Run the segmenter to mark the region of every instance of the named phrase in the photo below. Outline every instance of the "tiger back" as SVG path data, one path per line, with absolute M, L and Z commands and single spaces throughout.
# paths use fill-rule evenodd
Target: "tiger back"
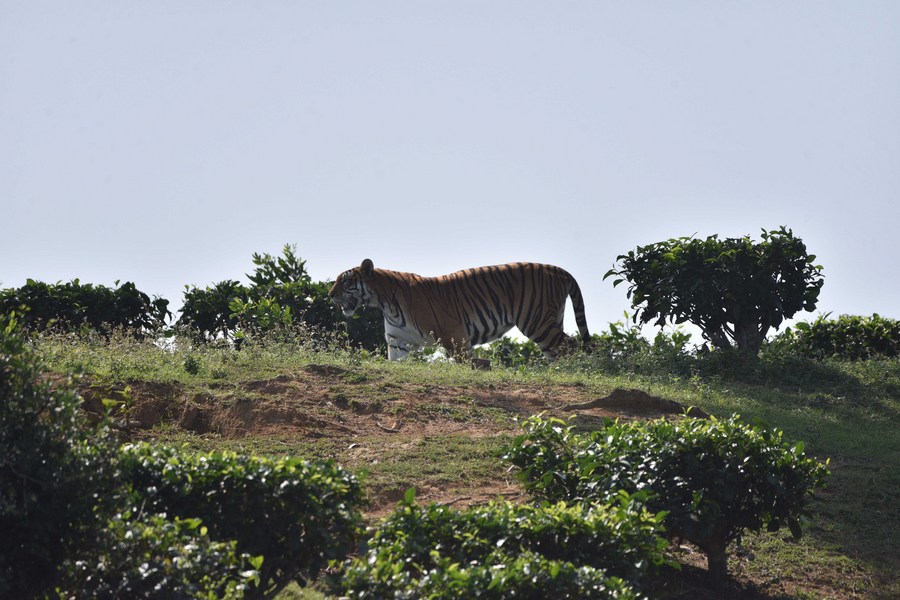
M 533 263 L 513 263 L 469 269 L 437 277 L 424 277 L 411 273 L 375 269 L 371 259 L 365 259 L 362 264 L 339 275 L 328 295 L 350 317 L 362 306 L 382 309 L 385 321 L 385 333 L 390 361 L 402 358 L 411 350 L 438 343 L 452 355 L 470 356 L 472 346 L 497 340 L 515 326 L 539 347 L 546 357 L 555 358 L 567 337 L 562 328 L 566 298 L 571 299 L 579 333 L 586 344 L 590 338 L 585 318 L 583 298 L 578 284 L 568 272 L 556 266 Z

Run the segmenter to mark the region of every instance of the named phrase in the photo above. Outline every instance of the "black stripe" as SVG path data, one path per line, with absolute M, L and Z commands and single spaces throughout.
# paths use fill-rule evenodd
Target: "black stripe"
M 539 324 L 540 311 L 538 304 L 539 296 L 542 286 L 539 285 L 542 278 L 542 270 L 541 265 L 531 265 L 532 292 L 529 305 L 528 304 L 526 315 L 526 325 L 530 331 L 536 330 Z
M 490 281 L 486 281 L 487 285 L 486 287 L 482 285 L 482 276 L 486 274 L 484 269 L 479 269 L 469 281 L 471 288 L 475 291 L 473 303 L 477 303 L 481 305 L 482 310 L 478 310 L 477 306 L 473 307 L 478 311 L 486 328 L 480 333 L 485 337 L 489 335 L 493 335 L 499 329 L 498 317 L 496 309 L 501 306 L 500 300 L 493 292 Z M 491 327 L 488 326 L 487 321 L 484 317 L 485 315 L 491 320 Z M 488 294 L 493 302 L 493 307 L 487 297 Z

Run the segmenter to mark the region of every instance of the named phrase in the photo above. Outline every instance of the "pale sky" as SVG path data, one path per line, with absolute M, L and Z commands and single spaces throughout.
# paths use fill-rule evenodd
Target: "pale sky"
M 111 286 L 118 278 L 180 306 L 185 284 L 205 286 L 252 271 L 252 252 L 279 254 L 284 243 L 295 243 L 314 279 L 326 280 L 370 257 L 378 267 L 433 276 L 469 267 L 522 260 L 556 264 L 572 272 L 583 288 L 590 330 L 600 332 L 629 308 L 624 289 L 601 279 L 619 255 L 642 245 L 684 235 L 735 237 L 788 225 L 824 266 L 825 283 L 816 313 L 900 316 L 900 1 L 795 1 L 562 2 L 88 1 L 0 0 L 0 287 L 19 287 L 29 278 L 52 282 L 74 279 Z

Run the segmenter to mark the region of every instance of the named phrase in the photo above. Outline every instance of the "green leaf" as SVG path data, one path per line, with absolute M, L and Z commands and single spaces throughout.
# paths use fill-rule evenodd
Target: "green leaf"
M 102 399 L 102 404 L 107 411 L 111 411 L 118 406 L 125 403 L 121 401 L 116 399 L 107 398 Z

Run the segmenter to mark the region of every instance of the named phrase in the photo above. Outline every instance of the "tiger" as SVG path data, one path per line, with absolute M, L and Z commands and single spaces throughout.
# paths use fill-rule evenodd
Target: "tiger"
M 571 299 L 577 326 L 585 347 L 589 348 L 590 335 L 587 327 L 583 298 L 576 280 L 562 268 L 552 265 L 521 262 L 468 269 L 437 277 L 423 277 L 416 274 L 375 268 L 372 259 L 364 259 L 361 265 L 339 274 L 328 295 L 347 318 L 363 307 L 379 308 L 383 314 L 389 360 L 400 360 L 412 350 L 439 344 L 453 357 L 472 357 L 472 347 L 498 339 L 515 326 L 541 349 L 547 359 L 556 359 L 569 337 L 562 330 L 566 297 Z

